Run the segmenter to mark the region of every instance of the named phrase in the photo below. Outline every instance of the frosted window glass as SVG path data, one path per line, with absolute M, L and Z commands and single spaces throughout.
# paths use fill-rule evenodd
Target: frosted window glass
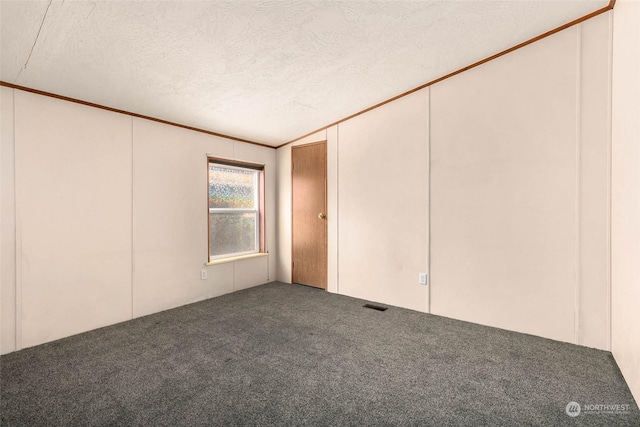
M 214 257 L 227 254 L 244 253 L 253 251 L 257 251 L 257 235 L 256 231 L 257 221 L 257 212 L 242 212 L 232 211 L 230 212 L 218 212 L 210 213 L 210 256 Z
M 221 258 L 260 252 L 259 232 L 260 224 L 259 199 L 259 188 L 262 171 L 210 162 L 208 167 L 209 201 L 209 258 Z
M 256 197 L 257 171 L 249 170 L 242 170 L 209 164 L 209 208 L 243 208 L 256 209 Z

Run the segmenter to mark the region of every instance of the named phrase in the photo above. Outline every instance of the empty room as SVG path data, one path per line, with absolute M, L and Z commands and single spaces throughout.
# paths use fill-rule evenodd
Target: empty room
M 241 0 L 226 1 L 0 1 L 0 426 L 146 425 L 181 426 L 211 425 L 640 426 L 640 0 L 392 1 Z

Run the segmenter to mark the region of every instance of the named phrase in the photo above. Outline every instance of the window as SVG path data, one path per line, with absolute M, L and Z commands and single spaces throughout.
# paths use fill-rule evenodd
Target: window
M 209 219 L 209 261 L 219 259 L 260 253 L 264 251 L 264 190 L 264 166 L 212 158 L 208 158 L 208 197 Z

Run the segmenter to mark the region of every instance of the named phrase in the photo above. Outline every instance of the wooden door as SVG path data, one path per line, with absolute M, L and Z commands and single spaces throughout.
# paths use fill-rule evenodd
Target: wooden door
M 326 184 L 326 141 L 292 147 L 292 282 L 327 289 L 327 228 L 326 209 L 327 205 Z

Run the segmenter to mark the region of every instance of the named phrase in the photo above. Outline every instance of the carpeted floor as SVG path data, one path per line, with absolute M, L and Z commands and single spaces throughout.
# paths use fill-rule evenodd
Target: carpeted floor
M 272 283 L 1 356 L 0 361 L 1 424 L 9 426 L 142 425 L 164 426 L 233 425 L 407 425 L 460 426 L 493 425 L 565 425 L 640 426 L 640 413 L 610 353 L 392 307 L 383 312 L 361 307 L 366 302 L 302 286 Z M 570 418 L 564 411 L 571 400 L 581 404 L 582 414 Z M 595 405 L 604 405 L 626 405 L 613 410 Z

